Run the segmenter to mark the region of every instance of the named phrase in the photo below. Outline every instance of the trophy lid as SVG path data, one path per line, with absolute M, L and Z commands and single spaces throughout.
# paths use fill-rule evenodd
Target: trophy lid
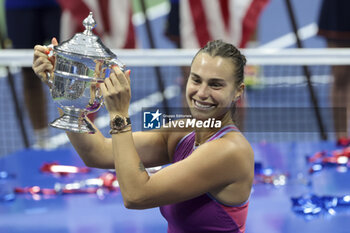
M 72 38 L 68 40 L 63 42 L 53 48 L 58 52 L 61 52 L 81 56 L 85 56 L 94 58 L 111 59 L 117 57 L 114 53 L 103 44 L 99 37 L 93 34 L 92 30 L 96 25 L 92 12 L 90 12 L 89 16 L 83 20 L 83 25 L 85 26 L 85 30 L 83 33 L 79 33 L 75 34 Z

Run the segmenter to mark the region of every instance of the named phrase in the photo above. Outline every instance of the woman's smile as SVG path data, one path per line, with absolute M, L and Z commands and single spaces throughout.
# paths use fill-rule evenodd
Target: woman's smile
M 206 111 L 214 109 L 217 106 L 214 104 L 202 101 L 196 100 L 197 99 L 192 99 L 192 103 L 194 107 L 195 108 L 202 111 Z

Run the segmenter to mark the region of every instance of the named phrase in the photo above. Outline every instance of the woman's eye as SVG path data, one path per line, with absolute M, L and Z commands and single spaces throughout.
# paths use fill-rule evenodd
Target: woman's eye
M 196 78 L 192 78 L 192 81 L 195 83 L 200 83 L 200 79 Z
M 222 84 L 220 83 L 211 83 L 210 86 L 218 88 L 216 87 L 222 87 Z

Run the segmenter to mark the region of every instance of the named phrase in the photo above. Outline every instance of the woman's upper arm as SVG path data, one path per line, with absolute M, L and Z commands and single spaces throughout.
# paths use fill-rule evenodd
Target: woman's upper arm
M 133 137 L 134 143 L 139 156 L 145 167 L 151 167 L 163 165 L 169 163 L 169 159 L 167 137 L 165 133 L 160 132 L 144 131 L 134 132 Z
M 250 159 L 246 155 L 246 153 L 251 153 L 249 149 L 229 143 L 223 139 L 219 139 L 214 142 L 207 143 L 198 148 L 188 157 L 181 161 L 168 166 L 151 176 L 145 187 L 141 192 L 138 202 L 140 202 L 135 204 L 136 208 L 149 208 L 182 201 L 195 197 L 214 189 L 220 188 L 235 182 L 239 182 L 250 176 L 254 168 Z

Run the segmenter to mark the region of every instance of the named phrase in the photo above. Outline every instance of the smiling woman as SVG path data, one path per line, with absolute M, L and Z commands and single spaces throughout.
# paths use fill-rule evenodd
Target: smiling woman
M 198 52 L 193 60 L 189 79 L 187 83 L 186 96 L 188 105 L 193 109 L 191 113 L 196 118 L 206 118 L 215 116 L 221 118 L 226 114 L 229 108 L 233 108 L 237 100 L 239 100 L 243 93 L 245 87 L 243 82 L 244 78 L 244 66 L 247 61 L 237 48 L 230 44 L 227 44 L 219 40 L 209 43 Z M 230 120 L 229 116 L 226 120 Z
M 87 166 L 106 168 L 115 168 L 124 202 L 126 208 L 139 209 L 160 207 L 161 212 L 168 222 L 168 232 L 244 232 L 254 171 L 254 158 L 253 151 L 249 143 L 236 127 L 231 117 L 231 108 L 244 92 L 243 75 L 243 68 L 245 64 L 245 58 L 233 45 L 220 41 L 212 41 L 197 53 L 192 63 L 190 76 L 187 83 L 186 96 L 193 118 L 197 121 L 220 121 L 222 127 L 209 127 L 204 129 L 203 124 L 181 130 L 175 130 L 132 132 L 128 111 L 131 97 L 130 86 L 130 71 L 123 72 L 117 67 L 113 67 L 113 71 L 101 86 L 106 106 L 110 116 L 111 138 L 105 138 L 97 128 L 95 134 L 82 134 L 67 132 L 69 139 Z M 52 71 L 47 58 L 46 47 L 35 46 L 33 70 L 39 75 Z M 158 172 L 150 176 L 143 167 L 151 167 L 169 164 Z

